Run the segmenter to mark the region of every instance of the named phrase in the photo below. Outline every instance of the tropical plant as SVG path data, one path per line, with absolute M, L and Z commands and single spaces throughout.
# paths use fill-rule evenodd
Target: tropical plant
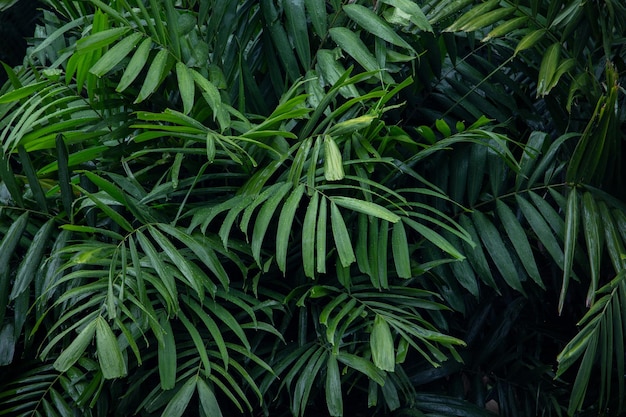
M 71 2 L 48 0 L 23 66 L 3 66 L 9 78 L 0 91 L 0 365 L 7 376 L 0 385 L 0 415 L 312 415 L 492 415 L 555 415 L 585 413 L 615 415 L 624 409 L 624 252 L 626 215 L 619 172 L 621 138 L 624 7 L 608 0 L 601 6 L 580 1 L 501 1 L 435 0 L 421 5 L 408 0 L 352 1 L 293 0 L 164 2 L 133 0 Z

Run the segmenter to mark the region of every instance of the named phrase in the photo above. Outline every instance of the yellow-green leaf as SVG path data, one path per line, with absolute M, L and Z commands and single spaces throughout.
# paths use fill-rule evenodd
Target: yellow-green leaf
M 546 31 L 545 29 L 540 29 L 528 33 L 521 39 L 516 48 L 514 54 L 515 55 L 524 50 L 528 49 L 532 47 L 545 35 Z
M 345 175 L 343 167 L 343 161 L 341 153 L 338 146 L 333 138 L 329 135 L 325 135 L 324 140 L 325 159 L 324 160 L 324 174 L 327 181 L 335 181 L 342 180 Z

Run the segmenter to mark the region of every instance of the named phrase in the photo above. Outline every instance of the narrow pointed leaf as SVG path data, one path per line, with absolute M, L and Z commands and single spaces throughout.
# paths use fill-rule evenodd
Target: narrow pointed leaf
M 497 213 L 508 236 L 524 268 L 530 277 L 541 287 L 545 289 L 529 242 L 526 234 L 518 219 L 507 205 L 500 200 L 497 200 Z
M 324 149 L 325 153 L 324 166 L 324 175 L 327 181 L 335 181 L 342 180 L 345 175 L 343 165 L 343 160 L 339 149 L 334 139 L 329 135 L 325 135 L 324 140 Z
M 383 3 L 390 5 L 401 11 L 407 15 L 411 23 L 412 23 L 419 29 L 423 31 L 432 32 L 433 28 L 420 7 L 414 2 L 410 0 L 382 0 Z
M 302 259 L 305 276 L 310 278 L 314 278 L 315 264 L 315 249 L 316 225 L 319 202 L 319 192 L 314 192 L 307 208 L 302 227 Z
M 351 264 L 356 261 L 350 237 L 342 215 L 334 201 L 330 203 L 331 211 L 331 223 L 333 235 L 340 261 L 342 266 L 347 267 Z
M 304 0 L 306 10 L 315 31 L 320 38 L 323 39 L 327 36 L 328 24 L 328 15 L 326 11 L 326 0 Z
M 126 365 L 116 338 L 112 330 L 104 318 L 98 317 L 96 320 L 96 339 L 98 359 L 105 379 L 109 379 L 118 378 L 126 375 Z
M 292 188 L 292 183 L 289 182 L 282 185 L 275 194 L 268 198 L 259 212 L 254 225 L 251 246 L 253 256 L 256 262 L 260 265 L 261 261 L 260 256 L 263 241 L 272 217 L 274 216 L 276 209 L 286 194 Z
M 222 417 L 222 413 L 219 404 L 215 395 L 213 391 L 209 386 L 202 378 L 197 378 L 197 390 L 200 402 L 200 405 L 203 411 L 205 416 L 210 417 Z
M 29 184 L 30 189 L 37 203 L 39 211 L 40 210 L 48 213 L 48 209 L 45 195 L 40 182 L 38 178 L 29 156 L 28 153 L 23 146 L 20 145 L 18 148 L 19 155 Z
M 165 49 L 161 49 L 154 58 L 147 72 L 146 77 L 138 95 L 134 103 L 139 103 L 143 101 L 153 93 L 159 86 L 164 76 L 169 52 Z
M 61 353 L 55 361 L 53 365 L 56 370 L 60 372 L 66 372 L 74 363 L 80 359 L 87 348 L 92 341 L 96 331 L 97 319 L 88 323 L 79 333 L 74 339 Z
M 326 395 L 326 402 L 329 413 L 332 416 L 343 416 L 343 399 L 341 387 L 341 380 L 339 368 L 337 360 L 337 354 L 331 353 L 328 358 L 327 362 L 325 391 Z
M 340 351 L 337 357 L 338 361 L 341 362 L 349 367 L 358 371 L 377 383 L 382 386 L 385 382 L 385 372 L 378 368 L 370 361 L 359 356 Z
M 564 257 L 565 261 L 563 269 L 563 279 L 561 291 L 559 299 L 558 309 L 559 315 L 562 312 L 568 287 L 569 280 L 572 273 L 572 269 L 576 245 L 576 240 L 578 236 L 579 208 L 577 187 L 572 187 L 569 193 L 567 204 L 565 220 L 564 253 Z
M 160 417 L 181 417 L 185 412 L 196 388 L 196 382 L 198 377 L 194 375 L 188 379 L 185 383 L 176 393 L 168 403 Z
M 350 197 L 340 196 L 331 196 L 330 200 L 341 207 L 385 220 L 394 223 L 398 222 L 401 218 L 399 216 L 393 213 L 386 208 L 375 203 Z
M 556 42 L 547 48 L 543 56 L 539 71 L 537 90 L 537 96 L 545 96 L 550 90 L 551 84 L 557 70 L 561 49 L 561 42 Z
M 512 288 L 522 293 L 524 293 L 519 277 L 509 253 L 498 231 L 491 221 L 487 217 L 486 215 L 476 210 L 472 216 L 480 237 L 487 250 L 491 256 L 498 270 L 507 284 Z
M 327 206 L 326 198 L 322 198 L 321 197 L 316 229 L 316 269 L 318 273 L 326 273 L 326 255 L 327 257 L 326 249 L 327 227 Z
M 304 184 L 300 184 L 291 194 L 286 200 L 279 217 L 276 238 L 276 258 L 279 268 L 284 274 L 286 270 L 286 261 L 289 239 L 296 210 L 304 193 L 305 188 Z
M 546 33 L 546 29 L 540 29 L 528 33 L 522 38 L 516 47 L 514 54 L 515 55 L 524 50 L 531 48 L 541 40 Z
M 195 88 L 194 81 L 186 65 L 179 61 L 176 65 L 176 71 L 178 82 L 179 91 L 183 102 L 183 109 L 184 114 L 189 114 L 194 104 L 194 98 Z
M 151 38 L 146 38 L 139 46 L 133 55 L 124 72 L 116 89 L 117 92 L 121 92 L 130 86 L 130 85 L 137 77 L 146 64 L 148 60 L 149 55 L 152 44 Z
M 310 47 L 308 32 L 309 33 L 306 23 L 305 4 L 304 0 L 287 0 L 283 2 L 283 7 L 285 11 L 287 28 L 288 33 L 290 34 L 295 46 L 295 48 L 303 68 L 310 68 L 311 64 Z
M 107 73 L 123 60 L 134 48 L 144 35 L 138 31 L 124 38 L 108 51 L 91 67 L 90 72 L 96 76 L 101 77 Z
M 358 4 L 347 4 L 343 6 L 344 12 L 355 22 L 364 29 L 370 33 L 392 44 L 406 49 L 412 52 L 414 52 L 413 48 L 401 37 L 382 19 L 371 10 L 368 8 Z
M 382 315 L 376 315 L 373 327 L 370 336 L 370 346 L 372 354 L 372 358 L 373 362 L 379 369 L 390 372 L 394 372 L 395 368 L 395 351 L 393 339 L 389 325 Z
M 392 250 L 397 274 L 401 278 L 411 278 L 411 268 L 409 246 L 403 222 L 398 222 L 393 225 L 392 234 Z
M 102 48 L 112 43 L 126 33 L 130 29 L 126 27 L 119 27 L 104 30 L 93 34 L 76 42 L 76 48 L 78 52 L 85 53 Z
M 176 381 L 177 355 L 176 348 L 176 343 L 171 325 L 168 319 L 164 317 L 159 321 L 163 331 L 162 336 L 158 343 L 157 349 L 158 361 L 158 368 L 161 388 L 164 390 L 168 390 L 174 388 Z
M 380 68 L 375 58 L 355 32 L 347 28 L 341 27 L 334 27 L 329 30 L 331 38 L 349 55 L 353 58 L 367 71 L 378 71 Z
M 34 278 L 43 258 L 44 252 L 50 242 L 50 238 L 54 225 L 54 219 L 51 219 L 43 225 L 35 235 L 17 270 L 17 272 L 10 296 L 11 301 L 15 299 L 26 290 Z
M 402 220 L 410 227 L 422 235 L 425 239 L 429 241 L 436 246 L 453 257 L 460 260 L 465 258 L 463 254 L 441 235 L 430 228 L 409 218 L 403 218 Z
M 66 216 L 71 219 L 72 217 L 72 208 L 73 194 L 71 186 L 70 172 L 68 164 L 69 158 L 67 149 L 63 137 L 60 133 L 56 138 L 56 146 L 58 166 L 59 185 L 63 207 L 66 212 Z
M 564 255 L 560 245 L 551 230 L 550 226 L 542 216 L 527 200 L 516 194 L 516 200 L 524 216 L 542 244 L 555 261 L 558 266 L 562 268 L 564 264 Z

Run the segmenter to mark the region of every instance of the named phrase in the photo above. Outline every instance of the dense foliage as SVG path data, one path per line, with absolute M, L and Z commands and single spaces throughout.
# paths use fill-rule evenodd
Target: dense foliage
M 271 0 L 87 1 L 47 0 L 22 66 L 3 65 L 9 79 L 0 89 L 0 366 L 0 415 L 31 416 L 332 415 L 462 416 L 617 415 L 624 411 L 624 333 L 626 329 L 626 206 L 621 172 L 625 59 L 626 7 L 617 1 L 549 0 L 381 0 L 377 1 Z

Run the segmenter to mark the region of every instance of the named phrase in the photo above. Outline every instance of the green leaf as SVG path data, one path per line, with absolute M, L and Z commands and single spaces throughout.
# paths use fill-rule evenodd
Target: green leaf
M 168 238 L 155 228 L 151 226 L 149 228 L 150 233 L 154 240 L 171 261 L 174 266 L 182 273 L 183 277 L 187 279 L 187 282 L 196 293 L 200 299 L 204 299 L 204 283 L 207 279 L 206 275 L 203 274 L 200 269 L 195 267 L 195 265 L 182 255 L 176 247 Z
M 195 101 L 194 100 L 195 88 L 194 81 L 186 65 L 181 62 L 177 62 L 176 67 L 176 71 L 178 82 L 178 86 L 182 101 L 183 101 L 184 114 L 188 114 L 190 113 Z
M 8 303 L 9 289 L 12 281 L 10 264 L 10 260 L 13 255 L 18 244 L 28 224 L 29 212 L 27 210 L 15 220 L 11 225 L 0 243 L 0 323 L 4 323 L 4 319 Z
M 335 203 L 331 201 L 330 205 L 331 209 L 331 223 L 333 235 L 340 261 L 343 267 L 347 267 L 351 264 L 356 261 L 350 237 L 342 215 Z
M 328 357 L 327 363 L 325 391 L 326 395 L 326 402 L 329 413 L 332 416 L 343 416 L 343 399 L 341 387 L 341 379 L 337 359 L 337 354 L 331 353 Z
M 295 48 L 303 68 L 310 68 L 311 66 L 310 46 L 309 42 L 308 29 L 306 23 L 305 4 L 304 0 L 286 0 L 282 2 L 285 13 L 287 29 L 295 45 Z
M 176 381 L 177 358 L 176 343 L 171 325 L 168 318 L 164 316 L 162 316 L 159 322 L 162 329 L 162 337 L 159 339 L 157 348 L 158 362 L 158 367 L 161 389 L 165 390 L 169 390 L 174 388 Z
M 130 60 L 124 72 L 116 89 L 117 92 L 122 92 L 127 89 L 130 85 L 137 77 L 146 64 L 148 59 L 152 44 L 151 38 L 146 38 L 139 46 Z
M 372 358 L 373 362 L 379 369 L 390 372 L 394 372 L 395 368 L 395 351 L 393 339 L 389 325 L 382 315 L 377 314 L 375 318 L 373 327 L 370 336 L 370 346 L 372 354 Z
M 327 84 L 333 86 L 337 84 L 340 79 L 347 73 L 347 70 L 342 66 L 340 61 L 337 58 L 335 52 L 325 49 L 319 49 L 316 55 L 319 72 Z M 350 83 L 350 84 L 340 87 L 338 91 L 345 97 L 350 98 L 358 97 L 359 93 L 354 84 Z M 334 94 L 333 92 L 328 94 Z
M 424 238 L 429 241 L 436 246 L 453 257 L 460 260 L 465 259 L 464 255 L 462 253 L 443 237 L 432 229 L 426 226 L 411 219 L 407 218 L 401 219 L 410 227 L 420 234 Z
M 396 224 L 401 218 L 384 207 L 374 203 L 350 197 L 340 196 L 332 196 L 328 199 L 341 207 L 385 220 Z
M 150 96 L 159 86 L 165 74 L 169 51 L 161 48 L 154 58 L 147 72 L 146 77 L 138 95 L 134 102 L 135 103 L 140 103 Z
M 97 32 L 76 42 L 76 48 L 79 53 L 84 54 L 104 47 L 112 43 L 126 33 L 130 29 L 127 27 L 117 27 Z
M 134 48 L 144 35 L 140 32 L 136 32 L 125 38 L 108 51 L 90 68 L 90 72 L 96 76 L 101 77 L 107 73 L 123 60 Z
M 386 373 L 378 368 L 370 361 L 359 356 L 343 352 L 339 352 L 337 356 L 338 361 L 360 372 L 381 386 L 385 383 L 385 377 Z
M 205 416 L 210 417 L 222 417 L 222 413 L 220 408 L 216 397 L 213 391 L 205 381 L 201 378 L 197 378 L 197 390 L 199 397 L 201 409 L 203 410 Z
M 353 133 L 365 129 L 370 126 L 377 117 L 373 115 L 364 115 L 354 118 L 342 121 L 331 127 L 328 131 L 329 135 L 336 137 L 352 134 Z
M 474 211 L 472 217 L 478 231 L 480 237 L 492 258 L 498 270 L 507 284 L 512 288 L 524 294 L 524 292 L 519 277 L 509 253 L 498 231 L 491 221 L 487 217 L 486 215 L 478 211 Z
M 514 52 L 514 57 L 520 52 L 524 50 L 528 49 L 534 46 L 546 33 L 546 29 L 541 29 L 530 32 L 523 37 L 518 44 Z
M 46 85 L 50 83 L 47 80 L 27 85 L 8 92 L 1 96 L 0 97 L 0 104 L 4 104 L 20 100 L 26 97 L 31 97 L 35 93 L 41 90 Z
M 591 374 L 594 369 L 594 363 L 596 359 L 596 351 L 599 339 L 598 334 L 594 332 L 589 338 L 584 357 L 581 363 L 572 390 L 568 410 L 568 415 L 574 415 L 575 412 L 581 410 L 589 382 Z
M 521 16 L 509 20 L 502 23 L 498 25 L 487 34 L 480 42 L 486 42 L 492 39 L 499 37 L 504 36 L 521 27 L 527 22 L 529 16 Z
M 27 289 L 34 278 L 43 258 L 44 252 L 50 241 L 50 237 L 54 227 L 55 219 L 50 219 L 43 225 L 35 235 L 26 253 L 23 257 L 19 267 L 18 267 L 16 276 L 12 286 L 12 290 L 9 299 L 14 300 Z
M 433 28 L 424 14 L 422 10 L 417 4 L 410 0 L 382 0 L 383 3 L 390 5 L 394 7 L 407 15 L 411 23 L 412 23 L 420 30 L 429 32 L 433 32 Z
M 468 32 L 472 32 L 482 28 L 493 24 L 501 21 L 510 14 L 516 10 L 514 7 L 506 7 L 490 11 L 471 20 L 465 23 L 460 29 L 460 30 Z
M 516 200 L 524 216 L 525 217 L 541 243 L 552 257 L 558 266 L 562 268 L 564 264 L 564 255 L 562 250 L 551 230 L 550 226 L 541 215 L 527 200 L 516 194 Z
M 305 190 L 304 184 L 300 184 L 290 195 L 285 202 L 279 217 L 276 238 L 276 260 L 280 270 L 285 274 L 286 270 L 286 261 L 289 239 L 295 214 Z
M 48 209 L 45 195 L 28 153 L 21 144 L 18 148 L 19 156 L 27 178 L 30 189 L 37 203 L 39 209 L 47 213 Z
M 313 356 L 306 364 L 302 370 L 293 390 L 291 409 L 293 414 L 303 416 L 307 406 L 310 393 L 315 384 L 314 382 L 321 367 L 324 363 L 326 352 L 321 346 L 316 351 Z
M 329 30 L 330 37 L 336 42 L 338 46 L 354 59 L 367 71 L 371 71 L 373 72 L 380 71 L 380 67 L 375 57 L 370 52 L 362 41 L 355 32 L 347 28 L 341 27 L 334 27 Z M 387 73 L 383 75 L 385 82 L 391 82 L 393 81 Z
M 315 260 L 316 223 L 319 204 L 319 192 L 314 192 L 307 208 L 302 227 L 302 259 L 305 276 L 310 278 L 314 278 Z
M 112 330 L 104 318 L 100 316 L 96 320 L 96 339 L 98 360 L 105 379 L 110 379 L 122 377 L 127 374 L 126 365 L 116 338 Z
M 483 16 L 488 12 L 492 10 L 498 6 L 499 0 L 490 0 L 481 4 L 471 7 L 468 12 L 467 12 L 460 17 L 451 25 L 446 28 L 445 31 L 450 32 L 460 31 L 464 30 L 464 27 L 469 24 L 474 20 Z
M 58 134 L 56 137 L 56 146 L 58 166 L 59 186 L 61 193 L 61 197 L 66 216 L 71 219 L 73 216 L 72 208 L 73 194 L 71 184 L 70 172 L 68 164 L 69 157 L 66 145 L 62 134 Z
M 470 4 L 472 4 L 474 0 L 455 0 L 451 1 L 447 1 L 438 3 L 437 6 L 428 12 L 427 16 L 431 24 L 436 24 L 441 20 L 449 17 L 455 14 Z
M 282 25 L 282 21 L 277 16 L 278 13 L 272 1 L 266 0 L 261 1 L 261 8 L 268 24 L 268 30 L 273 43 L 273 46 L 279 57 L 282 63 L 287 75 L 291 81 L 295 81 L 298 77 L 300 73 L 297 61 L 291 44 L 289 40 L 287 32 Z M 304 24 L 304 22 L 299 23 Z
M 305 6 L 314 29 L 318 36 L 323 39 L 327 36 L 328 24 L 328 15 L 326 11 L 326 0 L 304 0 Z
M 392 44 L 406 49 L 414 53 L 415 53 L 414 49 L 401 37 L 382 19 L 371 10 L 358 4 L 345 4 L 343 7 L 344 12 L 355 22 L 364 29 L 375 36 L 384 40 Z
M 66 372 L 80 359 L 87 348 L 92 341 L 95 334 L 98 319 L 94 319 L 85 326 L 74 339 L 61 353 L 55 361 L 53 365 L 56 370 L 60 372 Z
M 201 362 L 204 368 L 206 375 L 209 375 L 211 371 L 211 366 L 205 344 L 206 344 L 202 336 L 193 323 L 181 312 L 179 312 L 178 317 L 185 327 L 187 331 L 191 337 Z
M 510 208 L 500 200 L 497 200 L 497 213 L 508 236 L 524 268 L 530 277 L 541 287 L 545 289 L 529 242 L 526 234 L 518 219 Z
M 325 154 L 324 165 L 324 175 L 327 181 L 338 181 L 343 179 L 345 175 L 343 167 L 343 161 L 340 150 L 335 141 L 330 135 L 324 135 L 324 150 Z
M 96 194 L 92 194 L 83 189 L 79 185 L 74 187 L 79 190 L 86 196 L 112 220 L 120 226 L 126 231 L 131 232 L 134 230 L 131 224 L 120 214 L 112 208 Z
M 576 245 L 576 240 L 578 236 L 579 209 L 578 196 L 578 192 L 576 188 L 572 187 L 569 193 L 566 210 L 565 221 L 565 225 L 564 248 L 565 246 L 564 257 L 565 261 L 563 269 L 563 281 L 559 300 L 558 309 L 559 315 L 562 312 L 566 297 L 569 280 L 572 273 L 572 269 Z
M 537 92 L 537 96 L 544 96 L 550 92 L 553 80 L 557 71 L 557 68 L 559 61 L 561 49 L 561 42 L 556 42 L 547 48 L 543 55 L 542 61 L 540 66 L 538 79 Z
M 601 225 L 599 212 L 593 196 L 590 192 L 586 191 L 583 195 L 582 204 L 582 213 L 583 227 L 591 273 L 591 281 L 587 295 L 586 304 L 588 306 L 592 305 L 598 285 L 600 276 L 600 271 L 602 259 L 602 243 L 600 229 Z
M 392 249 L 396 271 L 400 278 L 408 278 L 412 277 L 411 268 L 409 246 L 403 222 L 398 222 L 393 225 L 392 234 Z
M 168 403 L 160 417 L 181 417 L 185 412 L 196 388 L 196 382 L 199 378 L 195 375 L 188 379 L 182 387 L 175 394 Z
M 284 184 L 278 189 L 276 193 L 269 197 L 259 212 L 259 213 L 254 224 L 251 247 L 253 257 L 259 266 L 261 264 L 260 255 L 263 241 L 272 217 L 274 216 L 277 207 L 287 193 L 292 188 L 292 183 L 289 182 Z

